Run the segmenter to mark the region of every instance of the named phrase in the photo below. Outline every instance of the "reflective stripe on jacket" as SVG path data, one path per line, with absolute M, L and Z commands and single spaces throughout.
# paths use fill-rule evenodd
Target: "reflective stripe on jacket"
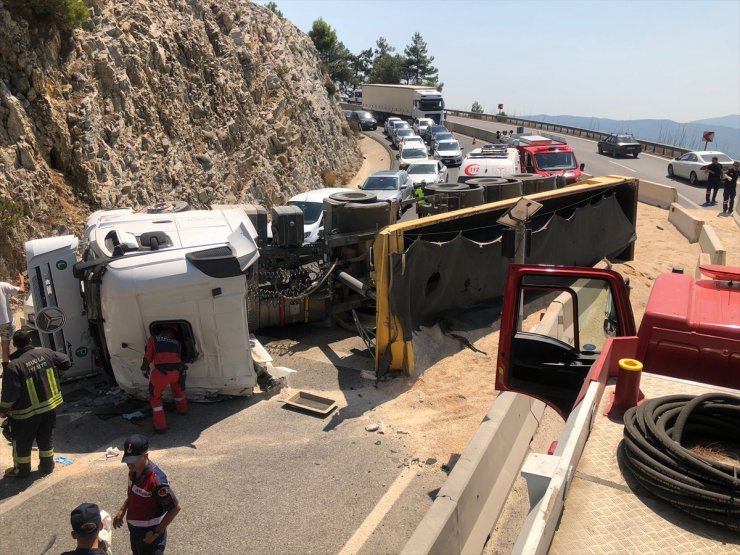
M 7 366 L 3 375 L 2 388 L 2 394 L 0 398 L 0 409 L 9 410 L 9 416 L 17 420 L 23 420 L 55 409 L 63 403 L 57 372 L 59 370 L 65 370 L 71 366 L 69 358 L 64 354 L 45 348 L 36 348 L 30 345 L 11 355 L 11 360 Z
M 150 364 L 153 362 L 156 368 L 162 371 L 180 370 L 182 366 L 181 354 L 181 344 L 177 339 L 162 335 L 156 335 L 149 338 L 146 345 L 145 358 L 146 362 Z

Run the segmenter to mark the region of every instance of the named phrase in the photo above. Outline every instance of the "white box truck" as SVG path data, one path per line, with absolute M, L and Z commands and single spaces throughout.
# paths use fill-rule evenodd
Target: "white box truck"
M 439 123 L 443 121 L 444 107 L 444 101 L 441 93 L 432 87 L 426 86 L 378 84 L 367 84 L 362 86 L 362 102 L 364 108 L 375 113 L 379 121 L 384 121 L 387 117 L 396 116 L 406 119 L 430 118 Z

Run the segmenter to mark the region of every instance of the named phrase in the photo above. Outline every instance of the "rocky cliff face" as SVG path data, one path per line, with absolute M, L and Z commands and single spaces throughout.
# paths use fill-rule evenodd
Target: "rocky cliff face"
M 361 162 L 360 152 L 334 98 L 329 96 L 312 41 L 289 22 L 245 0 L 86 0 L 93 17 L 70 35 L 30 24 L 8 12 L 0 3 L 0 277 L 24 268 L 23 241 L 51 234 L 78 233 L 91 209 L 125 206 L 140 207 L 166 200 L 184 200 L 199 208 L 214 202 L 259 202 L 268 206 L 279 204 L 297 192 L 352 176 Z

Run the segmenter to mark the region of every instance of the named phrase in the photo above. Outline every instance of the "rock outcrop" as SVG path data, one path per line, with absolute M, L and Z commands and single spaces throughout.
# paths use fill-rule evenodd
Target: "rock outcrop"
M 355 138 L 347 126 L 335 98 L 328 93 L 317 53 L 310 39 L 287 20 L 244 0 L 86 0 L 92 18 L 72 34 L 31 24 L 9 12 L 0 4 L 0 276 L 8 276 L 24 267 L 23 240 L 53 234 L 78 233 L 91 209 L 125 206 L 140 207 L 166 200 L 184 200 L 199 208 L 212 203 L 259 202 L 268 206 L 279 204 L 297 192 L 350 178 L 362 162 Z

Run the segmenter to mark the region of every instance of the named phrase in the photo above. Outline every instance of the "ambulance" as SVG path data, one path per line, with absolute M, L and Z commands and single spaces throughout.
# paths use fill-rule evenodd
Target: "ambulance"
M 519 156 L 517 148 L 510 148 L 503 144 L 484 144 L 481 148 L 477 148 L 470 151 L 464 159 L 460 168 L 458 180 L 459 183 L 465 182 L 471 179 L 483 177 L 498 177 L 519 173 Z

